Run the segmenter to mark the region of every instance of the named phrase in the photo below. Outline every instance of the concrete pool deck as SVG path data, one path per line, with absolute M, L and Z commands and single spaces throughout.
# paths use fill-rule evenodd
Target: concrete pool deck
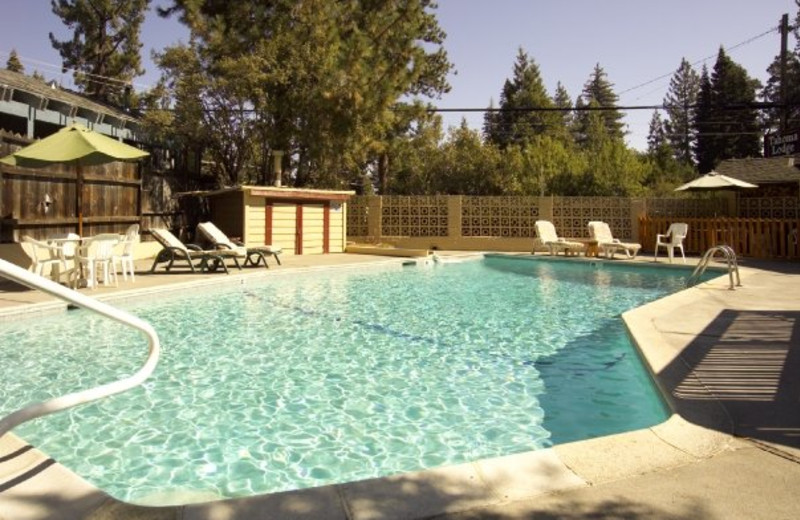
M 440 518 L 444 519 L 581 518 L 741 518 L 788 519 L 800 516 L 800 263 L 749 263 L 741 268 L 743 286 L 730 292 L 726 276 L 625 313 L 624 319 L 674 413 L 669 420 L 651 428 L 557 446 L 549 449 L 383 478 L 283 493 L 171 507 L 145 507 L 126 504 L 109 497 L 11 434 L 0 437 L 0 520 L 52 519 L 359 519 Z M 102 298 L 130 298 L 135 293 L 163 290 L 176 284 L 226 283 L 264 271 L 251 269 L 235 275 L 143 274 L 150 264 L 144 262 L 135 284 L 120 282 L 120 287 L 81 292 Z M 282 267 L 271 266 L 270 272 L 367 265 L 405 260 L 362 255 L 287 256 Z M 0 321 L 58 307 L 47 296 L 6 286 L 0 294 Z M 652 257 L 643 256 L 637 262 L 652 263 Z

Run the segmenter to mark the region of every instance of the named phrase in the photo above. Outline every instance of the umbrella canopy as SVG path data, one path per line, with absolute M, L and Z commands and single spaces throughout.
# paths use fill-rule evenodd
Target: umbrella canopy
M 678 187 L 673 191 L 697 191 L 720 190 L 731 190 L 757 188 L 758 186 L 747 182 L 720 174 L 714 171 L 712 171 L 689 182 Z
M 98 165 L 110 162 L 140 159 L 149 155 L 149 153 L 91 130 L 80 124 L 73 124 L 43 139 L 0 159 L 0 162 L 14 166 L 33 168 L 41 168 L 54 163 L 74 164 L 76 168 L 76 198 L 75 205 L 78 218 L 78 234 L 83 236 L 83 178 L 81 167 L 87 165 Z
M 147 157 L 148 153 L 91 130 L 80 124 L 73 124 L 43 139 L 0 159 L 0 162 L 14 166 L 31 167 L 43 167 L 50 163 L 78 163 L 82 165 L 97 165 L 120 160 L 133 160 Z

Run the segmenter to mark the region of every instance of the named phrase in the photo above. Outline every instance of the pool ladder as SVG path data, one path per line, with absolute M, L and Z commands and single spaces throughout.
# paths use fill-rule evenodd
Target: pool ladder
M 158 361 L 160 350 L 159 338 L 151 325 L 137 317 L 107 304 L 62 286 L 55 282 L 37 275 L 4 260 L 0 259 L 0 276 L 63 300 L 139 330 L 148 338 L 149 352 L 143 366 L 131 376 L 92 388 L 53 398 L 43 402 L 30 404 L 0 419 L 0 437 L 13 428 L 24 422 L 60 411 L 88 402 L 93 401 L 134 388 L 142 383 L 151 375 Z
M 724 256 L 727 266 L 730 283 L 729 290 L 735 290 L 735 286 L 741 286 L 740 277 L 738 267 L 737 257 L 733 248 L 727 245 L 718 245 L 711 248 L 705 253 L 690 277 L 687 283 L 690 287 L 697 283 L 716 253 L 721 252 Z M 735 275 L 735 284 L 734 281 L 734 273 Z

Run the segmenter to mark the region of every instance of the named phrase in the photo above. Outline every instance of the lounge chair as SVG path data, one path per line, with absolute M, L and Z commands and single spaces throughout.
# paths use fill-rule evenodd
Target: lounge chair
M 238 269 L 242 269 L 237 260 L 238 253 L 234 251 L 212 250 L 204 250 L 193 244 L 184 244 L 168 230 L 161 228 L 151 228 L 151 235 L 164 247 L 156 256 L 150 272 L 154 272 L 158 264 L 167 262 L 166 271 L 169 272 L 175 261 L 185 261 L 192 272 L 199 268 L 201 272 L 214 271 L 220 267 L 227 273 L 229 272 L 225 263 L 225 259 L 232 259 Z
M 688 224 L 684 223 L 672 223 L 665 234 L 657 234 L 655 247 L 654 260 L 656 262 L 659 248 L 660 247 L 666 248 L 668 254 L 669 262 L 672 263 L 674 254 L 674 249 L 679 249 L 683 259 L 683 263 L 686 263 L 683 245 L 683 242 L 688 232 Z
M 588 223 L 588 228 L 590 236 L 593 240 L 597 242 L 597 246 L 600 252 L 605 252 L 607 258 L 614 258 L 616 252 L 621 251 L 625 253 L 627 258 L 634 258 L 642 246 L 638 243 L 622 242 L 618 239 L 614 238 L 607 223 L 598 221 L 594 221 Z
M 242 256 L 246 257 L 244 265 L 258 266 L 263 261 L 265 268 L 269 267 L 267 263 L 267 256 L 273 256 L 279 265 L 281 265 L 280 259 L 278 255 L 282 253 L 282 248 L 278 246 L 268 245 L 246 245 L 239 242 L 232 241 L 217 227 L 211 221 L 198 224 L 197 228 L 198 234 L 205 238 L 209 242 L 218 250 L 227 250 L 236 251 Z
M 558 237 L 554 226 L 550 221 L 542 220 L 535 221 L 535 228 L 536 234 L 542 246 L 547 247 L 550 255 L 557 255 L 558 251 L 563 251 L 566 256 L 572 253 L 577 254 L 585 249 L 585 244 L 581 242 L 569 241 L 563 238 Z

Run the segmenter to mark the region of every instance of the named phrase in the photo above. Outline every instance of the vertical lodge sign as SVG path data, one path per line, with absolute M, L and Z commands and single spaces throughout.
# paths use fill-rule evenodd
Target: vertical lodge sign
M 792 155 L 800 151 L 799 143 L 800 139 L 800 131 L 794 130 L 783 134 L 778 133 L 772 134 L 766 134 L 764 140 L 764 157 L 770 157 L 788 155 Z

